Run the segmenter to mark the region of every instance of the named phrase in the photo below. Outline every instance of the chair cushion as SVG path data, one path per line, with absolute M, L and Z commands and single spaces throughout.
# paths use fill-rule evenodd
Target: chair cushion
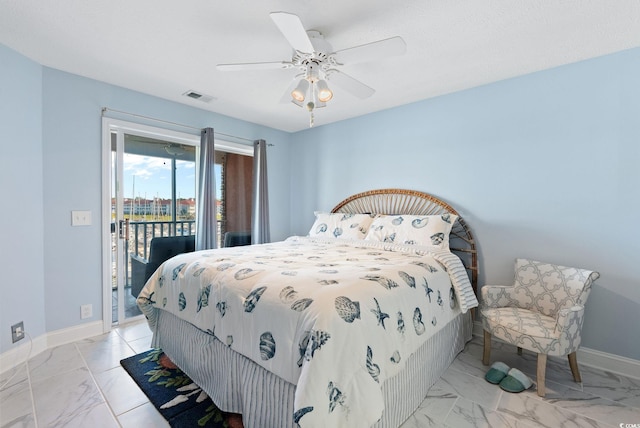
M 505 308 L 486 308 L 482 310 L 483 328 L 493 336 L 519 347 L 538 353 L 560 356 L 569 354 L 574 351 L 569 349 L 562 339 L 560 332 L 556 331 L 556 319 L 527 309 L 509 307 Z

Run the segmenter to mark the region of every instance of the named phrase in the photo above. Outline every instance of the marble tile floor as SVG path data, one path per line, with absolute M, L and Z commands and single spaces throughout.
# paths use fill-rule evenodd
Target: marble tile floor
M 0 427 L 122 427 L 126 428 L 169 427 L 166 422 L 118 363 L 121 359 L 149 349 L 151 335 L 145 321 L 116 328 L 107 334 L 50 349 L 34 357 L 14 370 L 0 374 Z M 483 380 L 487 368 L 481 364 L 482 339 L 474 337 L 430 391 L 419 409 L 400 428 L 529 427 L 601 427 L 640 426 L 640 380 L 581 365 L 583 384 L 574 383 L 566 359 L 550 358 L 547 367 L 547 396 L 543 399 L 537 396 L 534 388 L 518 394 L 507 393 Z M 526 352 L 520 357 L 511 346 L 494 341 L 491 361 L 502 361 L 511 367 L 516 367 L 535 379 L 535 355 Z

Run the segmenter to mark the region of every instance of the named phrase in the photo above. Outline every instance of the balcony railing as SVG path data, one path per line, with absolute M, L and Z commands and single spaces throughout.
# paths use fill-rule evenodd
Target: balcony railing
M 135 254 L 147 259 L 151 239 L 156 237 L 173 236 L 184 236 L 195 235 L 195 220 L 181 220 L 179 221 L 155 221 L 129 222 L 129 238 L 127 252 Z
M 125 243 L 125 247 L 127 256 L 125 259 L 125 271 L 127 275 L 127 285 L 131 284 L 131 273 L 129 255 L 135 254 L 144 258 L 148 259 L 151 240 L 156 237 L 173 236 L 186 236 L 195 235 L 196 231 L 195 220 L 180 220 L 175 222 L 171 221 L 138 221 L 129 223 L 129 240 Z M 222 220 L 217 222 L 217 242 L 221 243 L 221 235 L 223 224 Z
M 178 221 L 131 221 L 129 224 L 129 240 L 125 242 L 125 251 L 126 257 L 124 258 L 126 278 L 126 282 L 125 287 L 130 287 L 131 283 L 131 276 L 130 255 L 135 254 L 148 260 L 151 240 L 156 237 L 177 236 L 186 236 L 195 235 L 195 220 L 180 220 Z M 221 243 L 221 233 L 223 225 L 223 221 L 218 221 L 217 236 L 218 242 Z M 112 278 L 114 289 L 116 286 L 116 278 L 114 269 Z M 117 236 L 114 232 L 112 235 L 113 243 L 113 248 L 115 248 L 115 240 Z M 112 230 L 115 231 L 115 226 L 112 226 Z M 113 260 L 115 270 L 115 259 Z

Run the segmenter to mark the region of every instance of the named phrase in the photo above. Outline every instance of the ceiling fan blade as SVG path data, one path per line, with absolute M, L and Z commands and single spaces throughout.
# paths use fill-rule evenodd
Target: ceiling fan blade
M 249 63 L 222 64 L 219 64 L 215 67 L 220 71 L 237 71 L 256 70 L 285 69 L 290 68 L 294 65 L 290 62 L 281 61 L 279 62 L 271 62 Z
M 370 97 L 375 93 L 374 89 L 346 74 L 335 69 L 327 70 L 326 79 L 333 84 L 333 83 L 357 97 L 363 99 Z
M 305 53 L 313 53 L 314 49 L 305 29 L 304 28 L 300 19 L 297 15 L 284 12 L 273 12 L 269 14 L 277 27 L 278 27 L 289 43 L 295 50 Z
M 401 55 L 406 52 L 406 45 L 404 41 L 400 36 L 394 37 L 349 48 L 337 51 L 333 55 L 334 59 L 341 64 L 350 64 L 369 61 L 386 57 Z

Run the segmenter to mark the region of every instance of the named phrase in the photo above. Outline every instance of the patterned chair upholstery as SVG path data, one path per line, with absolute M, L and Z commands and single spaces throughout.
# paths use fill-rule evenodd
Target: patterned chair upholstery
M 537 353 L 537 392 L 539 396 L 545 397 L 545 375 L 547 356 L 567 356 L 575 382 L 581 382 L 576 356 L 576 352 L 580 344 L 584 313 L 584 306 L 589 295 L 592 283 L 599 277 L 599 273 L 588 270 L 562 266 L 525 259 L 517 259 L 515 265 L 515 282 L 513 286 L 484 285 L 481 289 L 481 300 L 480 311 L 484 332 L 484 343 L 483 364 L 488 365 L 490 361 L 491 337 L 494 336 L 506 342 L 517 346 L 520 355 L 523 348 Z

